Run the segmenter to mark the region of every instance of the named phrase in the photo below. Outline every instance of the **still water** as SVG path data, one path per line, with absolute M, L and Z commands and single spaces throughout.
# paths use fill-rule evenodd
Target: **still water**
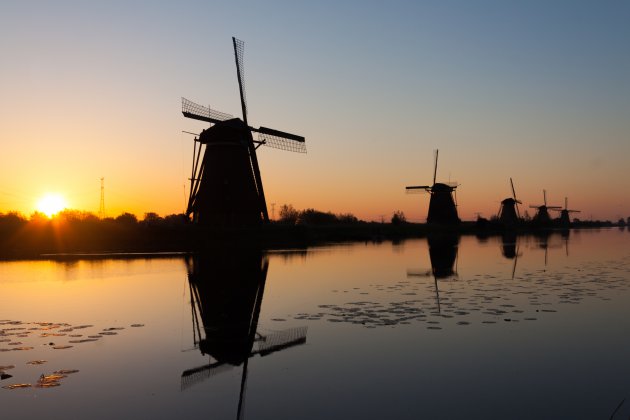
M 224 250 L 211 255 L 162 258 L 0 262 L 0 372 L 0 410 L 5 418 L 112 418 L 315 419 L 348 418 L 446 419 L 463 418 L 500 419 L 562 419 L 628 418 L 630 404 L 630 231 L 613 229 L 534 236 L 477 238 L 473 236 L 417 239 L 396 243 L 358 243 L 279 251 Z

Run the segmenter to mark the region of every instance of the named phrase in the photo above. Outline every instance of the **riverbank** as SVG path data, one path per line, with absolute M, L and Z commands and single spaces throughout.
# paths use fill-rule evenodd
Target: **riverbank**
M 187 222 L 154 224 L 140 222 L 130 223 L 95 221 L 67 221 L 61 222 L 52 220 L 47 222 L 7 224 L 0 224 L 0 260 L 48 258 L 52 255 L 80 256 L 151 255 L 196 252 L 219 247 L 259 247 L 264 249 L 301 248 L 319 244 L 338 242 L 397 240 L 422 237 L 434 234 L 449 234 L 487 236 L 505 234 L 537 234 L 560 229 L 554 225 L 543 227 L 524 224 L 511 227 L 489 223 L 464 222 L 455 226 L 445 226 L 411 223 L 387 223 L 365 222 L 325 225 L 290 225 L 274 223 L 256 228 L 245 229 L 211 228 L 197 226 Z M 609 222 L 589 222 L 578 224 L 572 228 L 598 228 L 615 226 Z

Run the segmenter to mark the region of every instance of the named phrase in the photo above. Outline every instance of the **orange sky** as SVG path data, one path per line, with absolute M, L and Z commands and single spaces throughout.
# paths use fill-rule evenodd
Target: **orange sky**
M 352 214 L 367 220 L 389 219 L 395 210 L 402 210 L 411 221 L 425 221 L 429 196 L 405 194 L 404 186 L 431 183 L 434 149 L 440 149 L 438 181 L 457 181 L 460 217 L 473 220 L 477 211 L 488 218 L 497 212 L 500 201 L 510 195 L 509 178 L 514 178 L 517 194 L 525 206 L 541 203 L 544 188 L 550 205 L 562 205 L 566 195 L 571 208 L 582 209 L 581 218 L 615 219 L 630 216 L 630 182 L 627 160 L 630 155 L 630 28 L 630 6 L 624 3 L 597 4 L 570 2 L 571 7 L 536 2 L 519 5 L 460 4 L 390 5 L 355 3 L 281 6 L 273 1 L 264 9 L 251 5 L 150 5 L 142 2 L 76 6 L 64 1 L 54 4 L 33 2 L 0 5 L 3 64 L 0 68 L 0 212 L 16 210 L 29 215 L 42 195 L 53 192 L 63 195 L 71 208 L 99 212 L 100 178 L 104 176 L 106 214 L 157 212 L 162 215 L 184 211 L 193 140 L 181 130 L 199 132 L 206 125 L 181 116 L 180 96 L 238 116 L 240 109 L 231 41 L 233 34 L 244 40 L 249 122 L 306 136 L 308 155 L 261 148 L 258 154 L 268 203 Z

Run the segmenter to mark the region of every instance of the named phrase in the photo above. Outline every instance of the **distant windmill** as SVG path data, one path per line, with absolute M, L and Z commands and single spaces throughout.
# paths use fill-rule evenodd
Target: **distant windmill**
M 547 206 L 546 190 L 543 191 L 544 204 L 540 205 L 530 205 L 530 208 L 536 208 L 537 212 L 532 220 L 534 223 L 543 224 L 547 224 L 551 223 L 551 218 L 549 214 L 548 210 L 557 210 L 562 208 L 559 206 Z
M 513 182 L 511 177 L 510 181 L 512 192 L 512 197 L 504 199 L 501 203 L 501 205 L 498 216 L 499 221 L 504 224 L 509 225 L 513 225 L 517 224 L 520 220 L 520 214 L 518 209 L 518 205 L 523 203 L 517 199 Z
M 552 210 L 560 211 L 560 222 L 561 226 L 565 227 L 569 227 L 571 223 L 569 213 L 577 213 L 581 211 L 577 210 L 569 210 L 568 207 L 568 199 L 569 198 L 565 197 L 565 207 L 559 209 L 555 208 Z
M 433 184 L 430 186 L 426 185 L 422 186 L 406 186 L 407 193 L 422 192 L 426 192 L 431 195 L 430 200 L 427 221 L 428 223 L 447 224 L 456 224 L 460 223 L 457 211 L 456 201 L 453 194 L 458 185 L 457 183 L 436 183 L 436 179 L 438 160 L 438 150 L 435 150 L 435 156 L 433 178 Z
M 264 127 L 255 128 L 248 125 L 244 81 L 243 55 L 244 43 L 232 37 L 234 49 L 242 112 L 242 120 L 182 98 L 182 113 L 186 117 L 212 123 L 211 127 L 205 130 L 195 139 L 190 192 L 186 214 L 200 224 L 220 226 L 250 226 L 269 221 L 269 217 L 256 152 L 257 148 L 261 145 L 302 153 L 306 152 L 304 137 Z M 258 140 L 253 139 L 252 132 L 258 132 Z M 203 145 L 206 149 L 201 157 Z

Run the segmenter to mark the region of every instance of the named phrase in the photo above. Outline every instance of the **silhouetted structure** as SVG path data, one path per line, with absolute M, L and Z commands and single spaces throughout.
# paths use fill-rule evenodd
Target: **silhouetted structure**
M 540 205 L 530 205 L 530 208 L 535 208 L 538 210 L 532 220 L 533 224 L 544 225 L 550 225 L 552 221 L 550 216 L 548 210 L 556 210 L 562 208 L 559 206 L 548 206 L 546 196 L 546 190 L 543 190 L 544 204 Z
M 409 193 L 418 192 L 426 192 L 431 195 L 430 200 L 427 221 L 429 223 L 454 225 L 460 223 L 457 211 L 456 201 L 453 194 L 458 185 L 457 183 L 436 183 L 436 179 L 438 159 L 438 150 L 436 150 L 435 155 L 433 179 L 433 184 L 430 186 L 426 185 L 422 186 L 407 186 L 405 190 Z
M 570 213 L 578 213 L 581 211 L 577 210 L 569 210 L 568 207 L 568 199 L 569 198 L 565 197 L 565 206 L 563 209 L 559 209 L 555 208 L 552 210 L 560 211 L 560 215 L 559 222 L 562 227 L 570 227 L 571 223 L 570 217 Z
M 244 43 L 232 37 L 234 49 L 242 112 L 242 120 L 182 98 L 182 112 L 185 117 L 208 122 L 214 124 L 195 138 L 190 192 L 186 214 L 199 224 L 226 227 L 254 226 L 269 220 L 261 176 L 256 153 L 256 149 L 261 145 L 297 152 L 306 152 L 304 137 L 264 127 L 255 128 L 248 125 L 244 81 L 243 55 Z M 252 132 L 258 132 L 258 140 L 253 139 Z
M 512 197 L 504 199 L 501 203 L 500 210 L 499 208 L 498 218 L 500 222 L 506 225 L 511 226 L 518 224 L 520 221 L 520 214 L 518 208 L 518 204 L 523 204 L 516 197 L 515 188 L 511 177 L 510 181 L 512 192 Z
M 202 353 L 210 357 L 209 364 L 187 370 L 182 373 L 182 388 L 188 387 L 225 370 L 242 365 L 243 369 L 237 419 L 240 418 L 247 376 L 247 366 L 249 358 L 257 354 L 263 356 L 306 342 L 306 327 L 295 328 L 266 335 L 258 333 L 258 321 L 261 309 L 269 262 L 260 249 L 218 249 L 211 253 L 193 256 L 188 259 L 188 274 L 195 345 Z
M 443 233 L 445 234 L 429 235 L 427 238 L 431 267 L 431 271 L 419 271 L 407 270 L 407 277 L 427 277 L 432 275 L 434 279 L 437 307 L 439 313 L 441 310 L 439 293 L 438 280 L 444 280 L 458 276 L 455 266 L 457 260 L 459 241 L 459 235 Z

